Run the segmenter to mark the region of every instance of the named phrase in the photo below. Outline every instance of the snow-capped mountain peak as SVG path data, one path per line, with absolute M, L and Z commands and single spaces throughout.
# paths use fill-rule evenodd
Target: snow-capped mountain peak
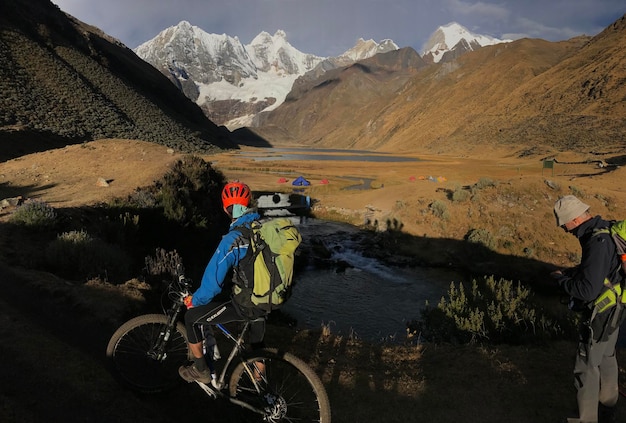
M 355 46 L 343 53 L 342 57 L 346 58 L 352 61 L 359 61 L 373 56 L 376 54 L 399 49 L 399 48 L 392 40 L 386 39 L 377 44 L 373 39 L 365 40 L 360 37 Z
M 165 29 L 155 37 L 137 47 L 134 53 L 161 71 L 191 99 L 198 104 L 209 118 L 219 125 L 223 124 L 232 129 L 248 125 L 259 112 L 273 110 L 284 102 L 296 79 L 301 76 L 318 77 L 330 69 L 347 66 L 375 55 L 400 49 L 392 40 L 387 39 L 377 42 L 360 38 L 355 45 L 340 56 L 325 58 L 301 52 L 290 44 L 286 32 L 279 29 L 273 35 L 264 31 L 260 33 L 247 45 L 243 45 L 238 38 L 223 34 L 210 34 L 186 21 L 182 21 L 176 25 Z M 423 58 L 432 62 L 451 60 L 468 51 L 504 41 L 490 37 L 474 34 L 455 22 L 437 28 L 425 45 Z
M 175 26 L 165 29 L 155 37 L 136 48 L 135 53 L 161 71 L 191 99 L 197 103 L 214 122 L 226 125 L 232 128 L 246 125 L 258 112 L 271 110 L 282 104 L 296 79 L 315 68 L 328 59 L 301 52 L 289 44 L 286 31 L 278 30 L 272 35 L 264 30 L 245 46 L 235 37 L 208 33 L 186 21 L 182 21 Z M 332 67 L 347 65 L 382 52 L 399 49 L 392 40 L 384 40 L 379 44 L 371 40 L 367 41 L 361 39 L 353 48 L 344 53 Z
M 197 83 L 209 83 L 218 81 L 224 78 L 235 84 L 243 78 L 256 77 L 257 69 L 251 61 L 246 50 L 237 37 L 232 37 L 225 34 L 210 34 L 184 20 L 178 24 L 168 28 L 159 33 L 156 37 L 142 44 L 134 50 L 137 55 L 163 72 L 174 78 L 192 79 Z M 206 69 L 214 69 L 219 72 L 206 72 Z
M 301 74 L 309 70 L 322 60 L 323 58 L 301 52 L 292 46 L 287 40 L 287 35 L 284 30 L 279 30 L 272 36 L 264 31 L 259 34 L 253 39 L 251 43 L 245 46 L 247 52 L 258 70 L 264 72 L 268 72 L 272 71 L 277 73 L 296 74 Z
M 481 47 L 497 44 L 505 42 L 509 42 L 512 40 L 501 40 L 488 36 L 475 34 L 456 22 L 453 22 L 439 27 L 433 33 L 423 47 L 423 57 L 431 60 L 436 63 L 442 60 L 446 55 L 455 57 L 467 51 L 471 51 Z

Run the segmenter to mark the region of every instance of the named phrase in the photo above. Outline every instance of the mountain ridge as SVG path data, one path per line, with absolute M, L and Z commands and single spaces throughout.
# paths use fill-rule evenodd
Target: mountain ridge
M 338 57 L 326 58 L 300 52 L 288 42 L 286 32 L 278 29 L 274 35 L 262 30 L 249 44 L 243 45 L 237 36 L 211 34 L 182 20 L 177 26 L 169 27 L 135 49 L 136 54 L 162 72 L 192 100 L 196 102 L 212 121 L 233 129 L 249 125 L 258 112 L 272 110 L 282 104 L 297 77 L 310 72 L 318 76 L 330 69 L 350 64 L 382 52 L 399 49 L 392 40 L 383 40 L 379 43 L 372 40 L 359 39 L 355 45 Z
M 232 132 L 209 121 L 201 110 L 163 75 L 122 44 L 63 13 L 46 0 L 27 2 L 8 0 L 0 4 L 0 93 L 0 138 L 6 148 L 3 159 L 92 139 L 113 138 L 138 139 L 162 144 L 183 152 L 236 147 L 235 141 L 262 146 L 285 144 L 335 148 L 376 149 L 381 151 L 479 154 L 482 145 L 497 145 L 507 154 L 551 154 L 555 149 L 596 150 L 623 143 L 626 89 L 626 30 L 623 17 L 594 37 L 577 37 L 560 43 L 531 38 L 496 44 L 468 52 L 449 62 L 429 63 L 411 48 L 394 49 L 345 66 L 326 69 L 318 75 L 310 71 L 297 78 L 280 106 L 259 114 L 273 99 L 266 99 L 257 110 L 241 110 L 242 114 L 256 114 L 255 126 Z M 244 106 L 235 99 L 222 105 L 227 110 Z
M 336 101 L 333 105 L 337 115 L 346 110 L 359 111 L 348 116 L 340 133 L 332 131 L 336 120 L 313 113 L 308 113 L 306 130 L 300 130 L 297 121 L 298 111 L 323 109 L 326 100 L 312 95 L 301 97 L 299 105 L 285 104 L 263 117 L 263 127 L 250 129 L 263 137 L 273 136 L 275 142 L 298 141 L 304 145 L 339 148 L 363 147 L 391 151 L 472 154 L 480 154 L 481 145 L 500 145 L 503 154 L 550 154 L 558 149 L 591 150 L 605 149 L 610 145 L 623 148 L 623 134 L 626 130 L 623 100 L 626 96 L 626 32 L 622 26 L 623 18 L 595 37 L 577 37 L 563 42 L 550 42 L 539 39 L 524 39 L 489 46 L 467 53 L 452 61 L 423 67 L 402 86 L 391 89 L 379 104 L 361 103 L 357 108 L 350 99 Z M 340 99 L 341 84 L 327 87 L 326 98 Z M 351 92 L 351 98 L 358 97 L 359 91 Z
M 297 78 L 313 79 L 321 77 L 326 71 L 350 65 L 378 54 L 400 49 L 390 38 L 379 42 L 359 38 L 354 46 L 339 56 L 324 58 L 300 52 L 289 43 L 285 32 L 278 29 L 273 36 L 263 30 L 247 45 L 242 44 L 237 36 L 211 34 L 183 20 L 175 26 L 167 28 L 135 49 L 138 55 L 161 71 L 193 101 L 197 103 L 211 120 L 232 130 L 245 126 L 254 126 L 257 113 L 266 113 L 280 106 L 287 96 Z M 453 22 L 436 29 L 426 45 L 425 60 L 431 63 L 451 61 L 465 53 L 487 45 L 505 42 L 491 37 L 474 34 L 459 24 Z

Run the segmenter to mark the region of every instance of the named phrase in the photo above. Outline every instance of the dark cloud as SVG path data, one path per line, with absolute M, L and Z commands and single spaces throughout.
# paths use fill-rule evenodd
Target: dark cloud
M 499 38 L 515 38 L 527 37 L 542 38 L 552 41 L 563 40 L 579 34 L 595 35 L 625 13 L 623 0 L 485 0 L 479 1 L 459 0 L 354 0 L 234 0 L 209 2 L 202 0 L 157 1 L 153 0 L 110 0 L 99 2 L 80 0 L 52 0 L 63 10 L 119 39 L 132 49 L 151 39 L 164 29 L 185 20 L 209 33 L 225 34 L 238 37 L 242 43 L 247 44 L 263 30 L 272 34 L 281 29 L 286 32 L 290 43 L 301 51 L 322 56 L 339 55 L 353 46 L 359 38 L 376 40 L 393 39 L 400 47 L 411 46 L 419 52 L 436 27 L 455 21 L 474 32 Z

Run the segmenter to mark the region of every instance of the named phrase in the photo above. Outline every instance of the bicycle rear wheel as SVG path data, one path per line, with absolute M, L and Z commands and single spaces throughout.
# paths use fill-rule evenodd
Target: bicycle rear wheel
M 291 354 L 273 349 L 264 349 L 255 352 L 242 363 L 238 363 L 231 375 L 229 387 L 230 395 L 257 408 L 265 410 L 265 414 L 259 417 L 259 421 L 274 422 L 294 422 L 305 423 L 309 422 L 330 423 L 331 417 L 330 405 L 326 391 L 320 379 L 310 367 L 303 361 Z M 263 392 L 257 392 L 253 378 L 258 380 Z M 255 364 L 262 363 L 261 367 Z
M 178 373 L 178 367 L 186 362 L 189 356 L 186 330 L 182 322 L 177 322 L 175 329 L 171 334 L 165 349 L 165 356 L 158 361 L 152 353 L 155 345 L 167 325 L 167 316 L 159 314 L 150 314 L 136 317 L 123 324 L 112 336 L 107 346 L 106 354 L 109 359 L 114 375 L 123 383 L 136 390 L 146 393 L 153 393 L 168 390 L 182 381 Z

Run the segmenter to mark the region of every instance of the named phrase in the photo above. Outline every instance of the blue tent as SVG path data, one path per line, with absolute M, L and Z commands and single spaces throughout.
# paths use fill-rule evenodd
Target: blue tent
M 292 185 L 297 186 L 309 186 L 310 184 L 310 182 L 303 177 L 301 175 L 292 182 Z

